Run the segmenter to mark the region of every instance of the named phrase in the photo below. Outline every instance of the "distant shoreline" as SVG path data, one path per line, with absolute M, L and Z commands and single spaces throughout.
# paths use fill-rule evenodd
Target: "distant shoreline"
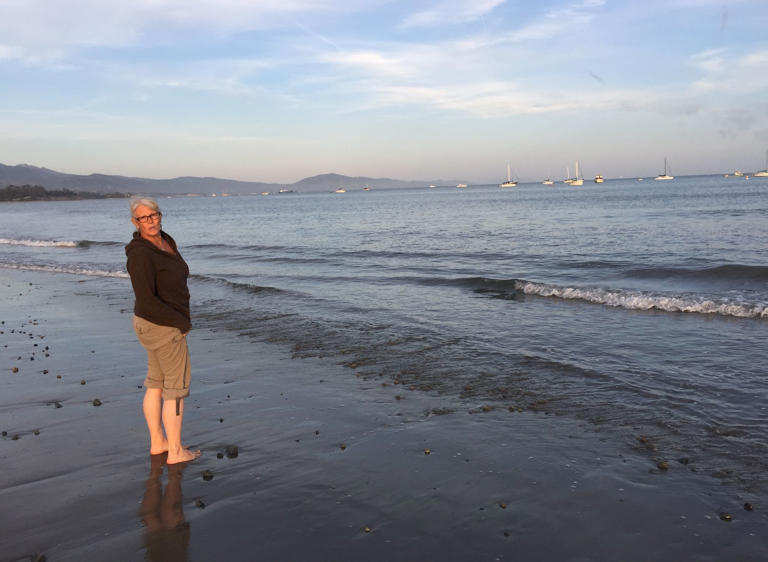
M 56 190 L 48 190 L 42 186 L 36 185 L 32 186 L 28 185 L 18 186 L 10 185 L 0 190 L 0 202 L 8 203 L 17 202 L 42 201 L 60 201 L 83 200 L 99 199 L 122 198 L 128 198 L 131 194 L 117 193 L 99 193 L 83 191 L 72 191 L 68 189 Z

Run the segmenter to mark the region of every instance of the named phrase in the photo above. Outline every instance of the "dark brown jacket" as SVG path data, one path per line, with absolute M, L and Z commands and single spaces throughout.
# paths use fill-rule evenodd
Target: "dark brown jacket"
M 169 243 L 176 253 L 172 254 L 162 250 L 135 232 L 132 240 L 126 247 L 127 262 L 126 266 L 130 276 L 135 296 L 134 314 L 158 325 L 176 327 L 184 333 L 188 332 L 191 327 L 187 279 L 189 275 L 189 268 L 177 249 L 174 239 L 162 230 L 160 235 Z

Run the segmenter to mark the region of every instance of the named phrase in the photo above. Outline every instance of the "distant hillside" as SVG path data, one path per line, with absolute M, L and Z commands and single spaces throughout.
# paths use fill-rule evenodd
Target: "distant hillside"
M 332 191 L 340 187 L 349 190 L 367 187 L 384 189 L 426 186 L 430 184 L 441 185 L 456 185 L 456 180 L 407 181 L 385 178 L 351 177 L 330 173 L 306 178 L 292 184 L 280 184 L 260 182 L 249 182 L 209 177 L 181 177 L 170 179 L 154 179 L 100 174 L 80 175 L 63 173 L 48 169 L 24 164 L 13 166 L 0 164 L 0 188 L 10 185 L 39 185 L 51 190 L 59 190 L 66 189 L 78 192 L 85 191 L 100 193 L 109 193 L 113 192 L 155 194 L 207 194 L 214 193 L 247 194 L 277 191 L 281 189 L 302 192 Z

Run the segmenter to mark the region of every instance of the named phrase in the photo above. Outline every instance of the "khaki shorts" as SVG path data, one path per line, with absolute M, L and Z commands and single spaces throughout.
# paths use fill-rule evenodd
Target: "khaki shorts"
M 190 374 L 191 372 L 188 348 L 186 338 L 178 328 L 159 325 L 134 315 L 133 323 L 138 339 L 148 352 L 148 370 L 144 385 L 148 388 L 157 388 L 162 389 L 162 399 L 182 399 L 189 395 Z

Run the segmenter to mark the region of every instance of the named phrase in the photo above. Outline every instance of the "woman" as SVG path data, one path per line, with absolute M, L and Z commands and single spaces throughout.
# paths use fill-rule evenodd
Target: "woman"
M 126 246 L 127 266 L 135 295 L 134 328 L 140 342 L 146 348 L 148 356 L 148 371 L 144 383 L 146 390 L 143 402 L 143 409 L 150 435 L 150 455 L 167 453 L 167 463 L 172 464 L 194 460 L 200 456 L 200 451 L 192 451 L 182 446 L 181 439 L 184 399 L 189 395 L 190 365 L 186 337 L 191 328 L 187 282 L 189 269 L 179 252 L 174 239 L 162 230 L 162 214 L 156 201 L 150 198 L 132 198 L 131 203 L 131 219 L 136 229 L 131 242 Z

